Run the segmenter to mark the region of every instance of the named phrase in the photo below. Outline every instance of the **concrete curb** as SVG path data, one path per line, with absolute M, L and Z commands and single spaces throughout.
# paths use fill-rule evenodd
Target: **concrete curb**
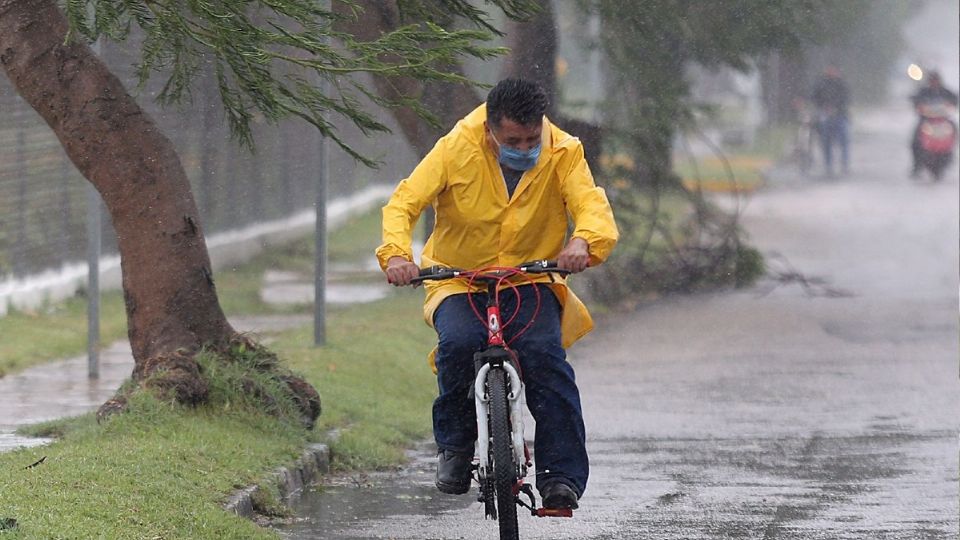
M 308 486 L 322 475 L 328 473 L 330 469 L 330 450 L 326 444 L 310 444 L 302 455 L 293 465 L 276 469 L 265 481 L 274 483 L 278 488 L 281 500 L 285 503 L 289 503 L 301 495 L 304 487 Z M 231 495 L 224 506 L 225 510 L 249 519 L 253 519 L 256 513 L 253 501 L 261 489 L 259 485 L 245 487 Z

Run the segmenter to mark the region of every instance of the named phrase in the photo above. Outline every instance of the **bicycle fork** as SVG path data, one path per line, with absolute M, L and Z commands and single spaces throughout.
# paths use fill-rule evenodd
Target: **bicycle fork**
M 486 485 L 484 481 L 492 472 L 489 460 L 489 441 L 490 435 L 487 422 L 490 400 L 486 385 L 487 376 L 491 369 L 504 369 L 510 384 L 508 396 L 510 408 L 511 438 L 514 461 L 517 465 L 514 492 L 517 504 L 528 509 L 533 517 L 572 517 L 572 509 L 559 509 L 537 508 L 535 496 L 531 485 L 524 482 L 530 462 L 526 445 L 524 439 L 522 407 L 520 397 L 523 391 L 523 384 L 518 372 L 509 361 L 510 353 L 501 347 L 495 347 L 475 354 L 475 362 L 478 367 L 474 385 L 474 392 L 478 434 L 476 450 L 479 461 L 477 468 L 481 486 Z M 523 500 L 522 494 L 527 496 L 529 503 Z M 484 495 L 481 490 L 481 502 Z
M 522 480 L 526 475 L 528 460 L 526 454 L 523 433 L 523 420 L 521 400 L 523 385 L 517 370 L 507 361 L 501 358 L 499 362 L 486 362 L 480 366 L 475 381 L 474 389 L 478 434 L 476 451 L 479 458 L 478 470 L 481 478 L 486 478 L 490 471 L 489 454 L 489 434 L 487 422 L 483 420 L 489 417 L 489 396 L 486 389 L 486 379 L 490 369 L 502 369 L 506 372 L 510 385 L 508 396 L 510 411 L 512 449 L 517 467 L 516 473 L 518 479 Z M 499 349 L 505 357 L 509 360 L 509 353 L 503 349 Z M 493 351 L 483 351 L 479 356 Z

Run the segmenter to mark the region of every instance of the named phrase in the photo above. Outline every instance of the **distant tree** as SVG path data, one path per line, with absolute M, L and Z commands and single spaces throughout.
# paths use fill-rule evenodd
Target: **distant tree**
M 437 139 L 452 128 L 456 122 L 485 99 L 474 87 L 443 80 L 427 80 L 393 74 L 374 73 L 372 79 L 380 98 L 391 100 L 403 95 L 416 97 L 409 105 L 391 108 L 393 116 L 410 146 L 420 157 L 425 156 L 434 145 Z M 373 40 L 382 34 L 395 31 L 409 22 L 411 18 L 428 20 L 445 28 L 454 27 L 463 23 L 478 24 L 499 35 L 503 34 L 489 23 L 456 9 L 450 9 L 451 3 L 445 0 L 421 0 L 415 3 L 408 0 L 356 0 L 351 7 L 359 9 L 368 14 L 364 19 L 344 17 L 337 22 L 335 28 L 360 39 Z M 513 0 L 498 2 L 508 20 L 526 20 L 538 11 L 537 0 Z M 460 61 L 452 60 L 443 65 L 444 71 L 465 78 L 465 68 Z M 433 222 L 432 207 L 428 207 L 421 219 L 426 237 L 431 233 Z M 344 4 L 334 4 L 335 12 L 345 15 L 349 7 Z
M 203 346 L 225 351 L 239 338 L 225 318 L 217 297 L 201 223 L 184 169 L 170 141 L 86 44 L 100 37 L 124 41 L 135 27 L 143 33 L 139 74 L 142 83 L 160 71 L 166 79 L 158 100 L 168 104 L 188 97 L 192 81 L 200 73 L 210 69 L 217 77 L 224 111 L 235 136 L 244 144 L 253 145 L 249 122 L 256 113 L 273 123 L 291 115 L 307 121 L 363 163 L 372 163 L 339 139 L 335 118 L 346 119 L 366 133 L 387 129 L 358 104 L 360 95 L 386 106 L 404 105 L 418 115 L 431 116 L 415 94 L 399 90 L 386 98 L 361 83 L 355 74 L 369 73 L 393 79 L 469 83 L 462 75 L 444 69 L 465 55 L 486 59 L 503 51 L 481 45 L 493 29 L 486 14 L 466 0 L 400 0 L 388 3 L 403 11 L 407 24 L 365 39 L 333 28 L 370 17 L 382 3 L 368 3 L 366 13 L 357 1 L 335 0 L 333 11 L 312 0 L 212 0 L 204 2 L 173 3 L 144 0 L 70 0 L 63 12 L 55 0 L 0 0 L 0 63 L 17 91 L 49 123 L 71 160 L 100 193 L 108 209 L 118 238 L 130 340 L 136 364 L 132 378 L 140 385 L 156 388 L 182 403 L 203 403 L 208 388 L 193 357 Z M 283 379 L 300 402 L 305 422 L 311 423 L 320 410 L 316 392 L 300 379 Z M 429 19 L 441 6 L 476 29 L 448 30 Z M 489 0 L 510 17 L 528 14 L 526 0 Z M 323 94 L 316 83 L 321 77 L 329 82 L 331 91 Z
M 412 107 L 396 107 L 391 110 L 402 132 L 413 149 L 422 157 L 434 146 L 436 139 L 452 128 L 457 121 L 484 100 L 485 96 L 474 87 L 444 80 L 428 80 L 392 74 L 374 74 L 373 82 L 381 98 L 394 99 L 400 94 L 418 97 L 411 105 L 418 105 L 430 114 L 422 114 Z M 361 9 L 367 16 L 363 18 L 341 18 L 336 25 L 337 29 L 362 39 L 371 40 L 384 33 L 394 31 L 413 20 L 427 20 L 446 28 L 478 23 L 458 10 L 452 10 L 447 0 L 423 0 L 413 3 L 409 1 L 356 0 L 353 7 Z M 508 30 L 504 32 L 495 28 L 488 22 L 482 27 L 500 36 L 511 38 L 513 34 L 511 22 L 531 21 L 530 24 L 553 25 L 549 11 L 544 9 L 545 0 L 515 0 L 499 3 L 507 19 Z M 460 61 L 451 61 L 443 67 L 448 72 L 465 78 L 465 69 Z M 524 50 L 531 49 L 531 43 L 524 43 L 522 47 L 516 47 L 507 57 L 509 62 Z M 341 3 L 334 7 L 338 14 L 345 14 L 349 7 Z
M 527 78 L 538 82 L 546 91 L 549 99 L 548 116 L 557 117 L 559 94 L 557 87 L 556 65 L 559 33 L 552 0 L 536 0 L 539 7 L 538 16 L 524 21 L 509 21 L 505 27 L 507 43 L 512 52 L 506 59 L 503 72 L 506 76 Z
M 704 283 L 750 281 L 763 266 L 758 254 L 741 244 L 735 216 L 726 216 L 705 202 L 698 193 L 686 191 L 672 169 L 673 144 L 678 133 L 695 127 L 696 113 L 703 107 L 692 99 L 688 67 L 694 64 L 711 69 L 751 70 L 755 59 L 772 50 L 793 50 L 815 33 L 816 11 L 832 3 L 827 0 L 713 0 L 706 2 L 683 0 L 642 0 L 631 2 L 612 0 L 579 0 L 585 15 L 600 17 L 601 32 L 596 46 L 605 54 L 606 101 L 604 127 L 604 151 L 619 156 L 618 164 L 607 167 L 607 178 L 616 177 L 618 184 L 611 191 L 622 235 L 616 258 L 606 271 L 596 274 L 597 292 L 611 300 L 626 297 L 640 289 L 692 289 Z M 667 225 L 661 206 L 661 194 L 673 192 L 692 203 L 687 226 Z M 663 268 L 649 267 L 650 252 L 654 247 L 662 253 Z M 674 230 L 680 230 L 681 238 L 674 238 Z
M 522 77 L 534 80 L 543 86 L 550 100 L 547 114 L 558 126 L 581 139 L 589 162 L 598 167 L 602 143 L 602 126 L 588 122 L 566 115 L 560 106 L 561 92 L 558 86 L 556 69 L 560 34 L 558 27 L 556 14 L 552 0 L 536 0 L 538 11 L 537 16 L 522 20 L 509 20 L 505 26 L 506 40 L 511 52 L 506 58 L 503 73 L 503 77 Z
M 583 0 L 582 4 L 588 12 L 601 17 L 602 38 L 599 44 L 608 59 L 608 93 L 612 98 L 608 107 L 607 127 L 616 131 L 621 140 L 627 141 L 639 170 L 636 181 L 643 185 L 670 181 L 672 141 L 677 130 L 690 123 L 698 106 L 690 97 L 690 82 L 685 69 L 691 62 L 711 68 L 726 67 L 744 71 L 752 69 L 751 61 L 761 54 L 772 50 L 795 49 L 813 32 L 816 10 L 830 3 L 826 0 L 716 0 L 709 2 L 692 2 L 685 0 L 643 0 L 639 2 L 625 3 L 614 0 Z

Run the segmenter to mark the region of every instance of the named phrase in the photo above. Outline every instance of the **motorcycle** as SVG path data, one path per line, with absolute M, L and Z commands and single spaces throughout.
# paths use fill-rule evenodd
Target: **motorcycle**
M 935 181 L 939 181 L 942 177 L 945 170 L 952 160 L 957 141 L 957 126 L 952 120 L 953 106 L 944 102 L 934 102 L 917 106 L 917 110 L 921 118 L 918 130 L 919 166 L 929 171 Z

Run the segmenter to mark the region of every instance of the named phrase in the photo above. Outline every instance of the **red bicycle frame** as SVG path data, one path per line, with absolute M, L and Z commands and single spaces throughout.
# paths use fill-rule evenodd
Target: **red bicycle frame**
M 487 306 L 488 345 L 493 346 L 503 346 L 504 344 L 499 306 L 495 304 Z

